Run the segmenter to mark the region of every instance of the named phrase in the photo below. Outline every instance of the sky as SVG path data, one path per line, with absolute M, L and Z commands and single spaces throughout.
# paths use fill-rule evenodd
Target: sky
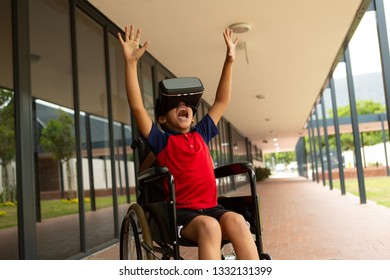
M 350 52 L 353 75 L 360 75 L 370 73 L 376 73 L 381 72 L 380 52 L 379 48 L 377 31 L 376 24 L 376 16 L 375 12 L 367 12 L 364 16 L 350 42 L 349 47 Z M 342 78 L 346 76 L 345 69 L 344 67 L 337 67 L 334 73 L 334 78 Z M 386 16 L 390 18 L 390 12 L 388 8 L 386 10 Z M 388 5 L 390 9 L 389 1 L 385 1 Z M 389 18 L 387 26 L 389 26 L 390 19 Z M 388 37 L 389 35 L 389 28 L 388 29 Z

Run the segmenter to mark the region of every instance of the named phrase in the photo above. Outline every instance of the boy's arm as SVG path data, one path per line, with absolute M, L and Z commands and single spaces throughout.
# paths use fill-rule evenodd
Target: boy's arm
M 226 108 L 230 102 L 231 93 L 232 75 L 232 67 L 235 57 L 235 52 L 238 41 L 238 37 L 233 41 L 232 37 L 233 33 L 232 30 L 227 28 L 223 34 L 225 42 L 227 46 L 227 52 L 221 75 L 214 102 L 212 106 L 209 111 L 209 115 L 213 120 L 216 125 L 222 116 Z
M 123 49 L 125 64 L 125 81 L 127 96 L 130 108 L 134 116 L 141 135 L 147 139 L 149 135 L 152 126 L 152 122 L 144 106 L 140 88 L 138 81 L 137 67 L 137 63 L 146 50 L 149 42 L 147 42 L 139 49 L 141 31 L 139 28 L 135 34 L 133 26 L 130 26 L 130 30 L 126 25 L 125 30 L 125 36 L 124 40 L 119 32 L 118 37 Z

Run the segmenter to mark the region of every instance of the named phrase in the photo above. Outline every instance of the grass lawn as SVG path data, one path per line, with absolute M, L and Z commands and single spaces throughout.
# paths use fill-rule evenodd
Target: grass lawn
M 380 205 L 390 208 L 390 177 L 365 177 L 365 183 L 366 195 L 367 199 L 375 202 Z M 357 179 L 346 179 L 345 181 L 346 191 L 355 195 L 359 197 L 359 190 L 358 183 Z M 340 189 L 340 180 L 333 180 L 333 187 Z
M 55 217 L 72 214 L 78 214 L 78 202 L 70 202 L 59 200 L 41 200 L 41 210 L 42 220 Z M 17 205 L 8 205 L 0 204 L 0 230 L 3 229 L 16 226 L 17 224 Z M 107 197 L 96 197 L 96 208 L 99 209 L 113 206 L 112 205 L 112 197 L 111 196 Z M 118 195 L 118 204 L 123 204 L 127 203 L 125 195 Z M 86 199 L 85 204 L 84 203 L 86 212 L 91 210 L 89 199 Z M 135 197 L 131 197 L 131 201 L 135 201 Z

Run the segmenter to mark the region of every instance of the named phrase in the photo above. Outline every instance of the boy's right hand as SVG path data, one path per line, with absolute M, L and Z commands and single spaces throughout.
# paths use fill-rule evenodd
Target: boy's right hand
M 133 24 L 132 26 L 131 24 L 130 29 L 126 26 L 125 27 L 125 36 L 124 40 L 119 32 L 118 33 L 118 37 L 122 46 L 125 59 L 125 60 L 130 61 L 138 61 L 141 56 L 143 55 L 147 48 L 149 43 L 148 41 L 144 43 L 142 47 L 140 49 L 140 40 L 141 30 L 137 29 L 136 33 L 135 33 Z

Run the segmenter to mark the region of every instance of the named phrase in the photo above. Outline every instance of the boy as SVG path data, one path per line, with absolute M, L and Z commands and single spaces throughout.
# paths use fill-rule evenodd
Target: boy
M 232 40 L 232 30 L 226 28 L 223 34 L 227 48 L 227 52 L 214 102 L 207 115 L 193 128 L 191 126 L 194 121 L 194 113 L 193 108 L 186 106 L 185 99 L 167 112 L 161 112 L 157 117 L 158 122 L 164 129 L 165 133 L 160 131 L 150 118 L 144 107 L 137 75 L 137 63 L 148 47 L 149 41 L 140 47 L 140 40 L 141 30 L 126 26 L 124 40 L 119 32 L 118 37 L 122 45 L 125 62 L 126 88 L 129 104 L 138 126 L 140 132 L 155 155 L 159 165 L 166 166 L 174 177 L 177 213 L 177 224 L 180 230 L 179 236 L 198 243 L 198 259 L 220 259 L 221 240 L 229 240 L 233 245 L 238 259 L 259 259 L 256 247 L 247 224 L 242 215 L 229 211 L 218 205 L 213 165 L 208 149 L 207 144 L 218 132 L 217 124 L 230 101 L 232 76 L 232 65 L 235 58 L 235 50 L 239 39 Z

